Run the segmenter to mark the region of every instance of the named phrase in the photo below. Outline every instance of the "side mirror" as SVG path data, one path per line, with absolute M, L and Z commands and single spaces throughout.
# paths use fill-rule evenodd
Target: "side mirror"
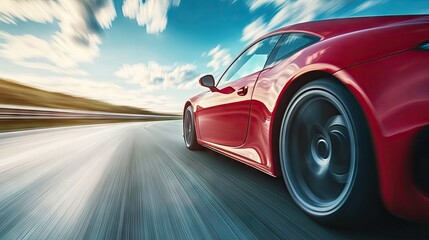
M 217 91 L 217 88 L 215 86 L 215 81 L 213 76 L 211 75 L 205 75 L 199 79 L 199 82 L 201 86 L 209 88 L 212 92 Z

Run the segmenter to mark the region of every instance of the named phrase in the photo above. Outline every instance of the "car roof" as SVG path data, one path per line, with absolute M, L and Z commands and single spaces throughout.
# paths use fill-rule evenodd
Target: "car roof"
M 429 22 L 429 15 L 405 15 L 403 16 L 388 16 L 366 17 L 335 19 L 317 21 L 301 23 L 296 24 L 284 27 L 265 35 L 258 40 L 265 38 L 269 36 L 281 33 L 290 32 L 303 32 L 308 33 L 319 36 L 324 39 L 362 30 L 374 28 L 391 25 L 395 25 L 407 22 L 411 23 L 416 22 Z

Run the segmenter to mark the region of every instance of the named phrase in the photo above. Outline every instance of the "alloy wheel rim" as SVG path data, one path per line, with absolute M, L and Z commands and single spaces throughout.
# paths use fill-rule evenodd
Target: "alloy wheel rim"
M 355 135 L 349 115 L 343 104 L 332 94 L 326 91 L 318 89 L 305 92 L 298 96 L 293 102 L 283 121 L 280 142 L 280 156 L 285 167 L 283 169 L 287 184 L 292 196 L 301 208 L 314 215 L 328 215 L 340 208 L 346 200 L 352 189 L 357 168 L 356 157 Z

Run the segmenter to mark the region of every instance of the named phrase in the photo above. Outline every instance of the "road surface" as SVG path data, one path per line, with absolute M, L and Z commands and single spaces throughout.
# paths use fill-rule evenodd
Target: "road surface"
M 209 150 L 193 152 L 186 149 L 183 142 L 180 121 L 110 124 L 17 132 L 0 134 L 0 239 L 210 239 L 381 239 L 429 239 L 429 225 L 404 224 L 364 231 L 340 231 L 320 226 L 305 215 L 294 205 L 281 179 L 276 179 Z

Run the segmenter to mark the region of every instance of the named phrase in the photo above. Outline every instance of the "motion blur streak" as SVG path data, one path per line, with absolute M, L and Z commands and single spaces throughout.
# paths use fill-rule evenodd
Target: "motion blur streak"
M 210 151 L 192 152 L 183 147 L 180 121 L 109 124 L 93 126 L 71 127 L 0 134 L 0 239 L 233 239 L 344 239 L 357 238 L 356 233 L 338 232 L 323 227 L 312 221 L 293 204 L 282 182 L 232 160 Z M 358 238 L 399 238 L 407 236 L 429 237 L 429 230 L 414 226 L 379 232 L 364 233 Z

